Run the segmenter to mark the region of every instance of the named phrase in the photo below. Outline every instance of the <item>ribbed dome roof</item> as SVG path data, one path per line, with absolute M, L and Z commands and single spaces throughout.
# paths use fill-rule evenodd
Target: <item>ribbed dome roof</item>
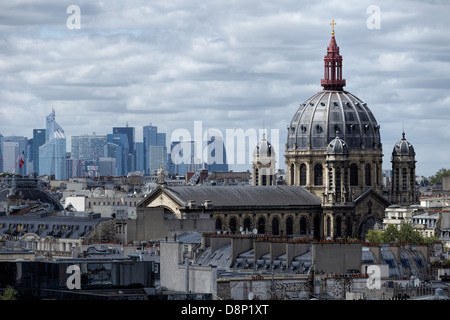
M 349 154 L 349 150 L 347 145 L 345 141 L 341 139 L 340 139 L 338 135 L 336 135 L 335 139 L 334 139 L 328 144 L 326 152 L 328 154 Z
M 271 143 L 266 140 L 264 136 L 263 138 L 257 146 L 256 146 L 254 151 L 255 155 L 261 156 L 265 156 L 270 157 L 272 154 L 272 147 Z
M 402 135 L 402 139 L 396 143 L 393 149 L 393 155 L 410 155 L 414 156 L 415 154 L 414 148 L 413 147 L 405 138 L 405 134 L 403 131 Z
M 287 144 L 289 150 L 293 150 L 295 145 L 297 149 L 302 150 L 308 149 L 308 145 L 311 149 L 325 149 L 328 145 L 335 137 L 337 131 L 340 138 L 346 142 L 349 149 L 381 149 L 380 128 L 367 104 L 352 94 L 346 91 L 323 90 L 317 93 L 300 105 L 291 122 L 288 128 L 288 139 Z

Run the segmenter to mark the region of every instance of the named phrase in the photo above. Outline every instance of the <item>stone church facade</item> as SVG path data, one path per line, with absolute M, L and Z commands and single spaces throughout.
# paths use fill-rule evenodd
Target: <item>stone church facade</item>
M 269 141 L 264 138 L 255 148 L 253 163 L 253 186 L 176 187 L 168 188 L 161 177 L 158 187 L 138 205 L 138 215 L 144 216 L 159 208 L 165 208 L 158 213 L 167 221 L 171 219 L 190 219 L 189 225 L 192 230 L 197 226 L 203 226 L 201 231 L 214 231 L 238 233 L 247 232 L 262 234 L 303 236 L 317 239 L 364 238 L 369 229 L 381 229 L 386 207 L 393 203 L 411 204 L 418 201 L 413 180 L 415 173 L 415 153 L 410 143 L 402 140 L 395 146 L 392 157 L 395 184 L 388 199 L 382 196 L 382 162 L 383 152 L 380 134 L 380 126 L 366 103 L 343 88 L 347 82 L 342 77 L 342 60 L 333 31 L 324 61 L 324 77 L 321 81 L 323 89 L 300 105 L 288 127 L 287 141 L 285 147 L 285 158 L 287 186 L 274 186 L 275 176 L 274 151 Z M 209 219 L 213 225 L 207 225 L 200 219 Z M 137 228 L 142 228 L 153 219 L 149 219 Z M 158 230 L 164 230 L 164 220 Z

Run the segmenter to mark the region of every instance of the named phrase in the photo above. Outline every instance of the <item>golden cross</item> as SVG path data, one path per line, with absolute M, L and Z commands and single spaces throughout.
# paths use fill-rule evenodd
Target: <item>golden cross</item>
M 336 22 L 335 24 L 334 20 L 331 21 L 333 22 L 329 24 L 332 25 L 332 36 L 336 35 L 335 34 L 334 29 L 334 25 L 336 25 Z

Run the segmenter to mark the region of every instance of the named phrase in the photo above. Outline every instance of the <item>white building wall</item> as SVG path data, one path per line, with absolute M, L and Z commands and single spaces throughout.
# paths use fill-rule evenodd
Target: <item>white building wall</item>
M 160 254 L 161 286 L 173 291 L 184 292 L 186 291 L 186 269 L 183 260 L 183 243 L 179 242 L 161 242 L 160 247 Z M 217 269 L 212 266 L 189 265 L 189 292 L 196 293 L 212 293 L 214 298 L 217 294 Z

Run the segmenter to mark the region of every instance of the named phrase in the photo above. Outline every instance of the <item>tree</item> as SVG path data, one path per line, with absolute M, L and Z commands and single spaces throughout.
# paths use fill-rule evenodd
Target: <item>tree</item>
M 371 243 L 384 243 L 383 234 L 384 232 L 381 230 L 369 229 L 366 235 L 366 240 L 370 242 Z
M 396 226 L 395 226 L 391 224 L 387 226 L 387 227 L 383 232 L 382 238 L 384 243 L 396 242 L 398 240 L 399 236 L 399 231 Z
M 442 178 L 448 176 L 450 176 L 450 169 L 441 168 L 440 170 L 436 172 L 436 174 L 431 176 L 429 179 L 429 181 L 430 185 L 434 185 L 442 182 Z
M 399 231 L 394 225 L 390 225 L 384 230 L 376 230 L 372 229 L 367 232 L 366 236 L 366 240 L 372 243 L 377 243 L 384 244 L 392 242 L 407 243 L 411 244 L 428 243 L 432 243 L 437 242 L 440 240 L 436 237 L 425 238 L 421 233 L 414 229 L 412 225 L 408 223 L 403 223 Z
M 400 228 L 398 236 L 398 241 L 400 242 L 404 242 L 414 244 L 422 243 L 424 242 L 424 238 L 423 237 L 418 231 L 414 230 L 413 226 L 411 224 L 407 223 L 403 223 Z
M 9 286 L 7 286 L 3 292 L 1 296 L 0 294 L 0 300 L 16 300 L 16 296 L 17 292 L 16 290 Z

